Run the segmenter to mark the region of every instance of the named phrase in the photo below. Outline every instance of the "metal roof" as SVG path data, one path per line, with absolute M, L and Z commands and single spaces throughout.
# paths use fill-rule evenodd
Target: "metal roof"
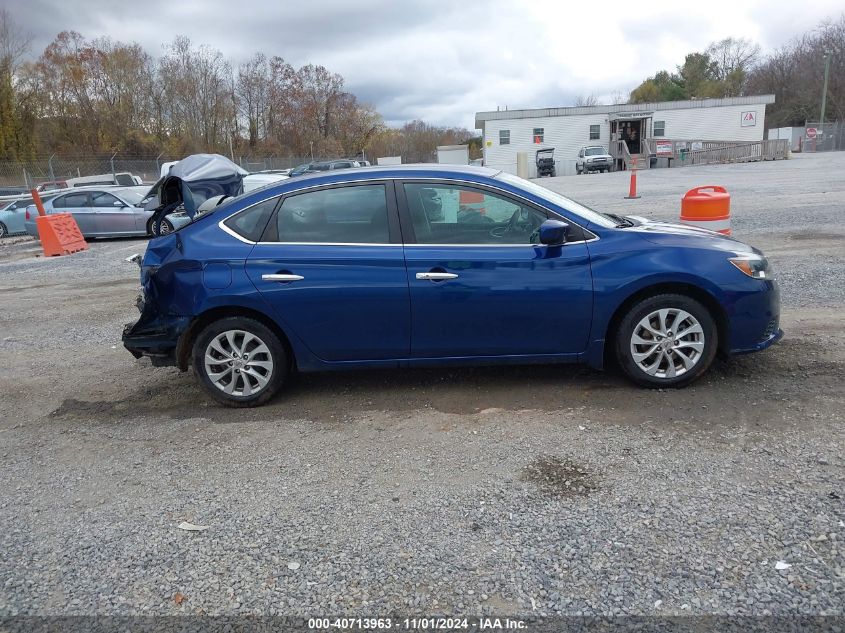
M 641 113 L 645 111 L 673 110 L 718 107 L 742 105 L 770 104 L 775 102 L 775 94 L 750 96 L 678 101 L 588 106 L 532 109 L 502 110 L 476 113 L 475 122 L 476 128 L 483 129 L 484 122 L 494 120 L 504 120 L 562 116 L 572 116 L 594 114 Z

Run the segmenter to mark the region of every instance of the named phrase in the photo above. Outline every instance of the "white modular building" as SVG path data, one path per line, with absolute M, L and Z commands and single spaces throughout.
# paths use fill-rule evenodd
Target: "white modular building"
M 665 102 L 477 112 L 476 127 L 482 131 L 484 165 L 516 174 L 517 153 L 529 152 L 530 176 L 534 176 L 534 156 L 538 149 L 553 148 L 558 175 L 575 174 L 575 162 L 582 147 L 601 144 L 617 159 L 617 168 L 624 168 L 626 158 L 651 157 L 653 164 L 655 158 L 677 151 L 678 147 L 694 148 L 696 143 L 711 141 L 739 142 L 763 140 L 765 128 L 765 107 L 775 101 L 774 95 L 753 96 Z

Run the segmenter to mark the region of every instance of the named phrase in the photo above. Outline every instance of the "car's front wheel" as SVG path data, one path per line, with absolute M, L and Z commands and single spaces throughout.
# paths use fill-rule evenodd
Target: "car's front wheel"
M 623 317 L 617 330 L 615 344 L 617 358 L 624 373 L 637 384 L 650 387 L 679 387 L 690 383 L 702 375 L 714 361 L 718 345 L 718 331 L 714 320 L 708 309 L 699 302 L 687 296 L 675 294 L 662 294 L 642 300 L 633 306 Z
M 151 220 L 149 221 L 147 227 L 147 233 L 152 237 L 156 237 L 166 235 L 173 232 L 174 228 L 173 224 L 167 219 L 163 219 L 161 222 L 160 232 L 157 233 L 155 223 Z
M 227 317 L 214 322 L 204 328 L 196 338 L 192 352 L 194 370 L 210 394 L 221 403 L 234 407 L 250 407 L 266 403 L 280 390 L 289 372 L 289 362 L 284 346 L 276 333 L 259 321 L 244 317 Z

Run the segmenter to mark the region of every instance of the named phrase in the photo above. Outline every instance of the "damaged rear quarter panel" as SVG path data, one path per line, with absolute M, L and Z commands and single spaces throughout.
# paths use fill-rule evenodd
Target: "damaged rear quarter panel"
M 180 231 L 151 242 L 143 262 L 142 279 L 147 301 L 161 315 L 194 317 L 214 307 L 241 303 L 235 297 L 254 297 L 258 292 L 245 273 L 245 262 L 254 245 L 242 242 L 219 230 L 211 218 L 203 218 L 202 226 L 193 226 L 183 237 Z

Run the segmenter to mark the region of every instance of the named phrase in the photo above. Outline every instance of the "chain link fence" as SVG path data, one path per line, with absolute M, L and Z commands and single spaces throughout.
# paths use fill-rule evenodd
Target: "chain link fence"
M 802 140 L 803 151 L 808 152 L 839 151 L 845 150 L 845 122 L 841 121 L 827 122 L 822 125 L 816 123 L 808 122 L 805 127 L 804 137 Z
M 94 175 L 123 173 L 127 172 L 140 177 L 143 182 L 151 184 L 157 181 L 163 164 L 170 161 L 179 160 L 180 157 L 168 157 L 163 155 L 155 158 L 128 158 L 117 156 L 113 158 L 98 158 L 84 157 L 72 158 L 55 156 L 25 161 L 0 161 L 0 186 L 30 189 L 46 182 Z M 309 157 L 280 156 L 260 157 L 235 156 L 235 162 L 249 172 L 257 172 L 267 170 L 288 169 L 313 160 Z

